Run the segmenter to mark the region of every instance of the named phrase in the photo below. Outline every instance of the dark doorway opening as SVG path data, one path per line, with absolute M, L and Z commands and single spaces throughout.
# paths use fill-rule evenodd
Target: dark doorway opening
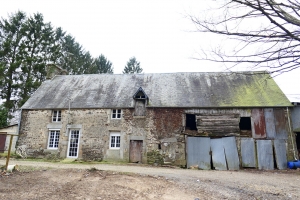
M 240 117 L 240 121 L 239 126 L 240 130 L 251 130 L 251 118 L 249 117 Z
M 298 152 L 298 156 L 300 156 L 300 132 L 296 132 L 296 144 Z
M 193 130 L 197 130 L 196 119 L 195 115 L 191 114 L 186 114 L 186 129 Z

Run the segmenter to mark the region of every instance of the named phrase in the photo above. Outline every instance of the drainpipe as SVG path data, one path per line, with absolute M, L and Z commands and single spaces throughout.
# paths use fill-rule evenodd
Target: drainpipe
M 290 119 L 289 110 L 287 106 L 287 114 L 289 127 L 289 131 L 291 135 L 292 145 L 294 156 L 294 160 L 298 160 L 296 155 L 295 152 L 294 137 L 292 134 L 291 123 Z

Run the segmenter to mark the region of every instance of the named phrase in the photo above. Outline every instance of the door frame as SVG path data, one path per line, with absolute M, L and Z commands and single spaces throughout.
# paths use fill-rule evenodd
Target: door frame
M 69 130 L 68 143 L 67 154 L 67 158 L 79 158 L 78 157 L 80 145 L 81 129 L 76 128 L 72 128 L 70 129 Z M 78 142 L 77 155 L 76 157 L 74 156 L 69 156 L 70 144 L 71 136 L 71 132 L 75 130 L 78 130 L 79 131 Z

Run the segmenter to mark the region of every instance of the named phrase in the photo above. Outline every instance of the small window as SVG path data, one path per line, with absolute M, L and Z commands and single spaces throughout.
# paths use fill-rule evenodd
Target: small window
M 61 111 L 55 110 L 53 111 L 52 120 L 54 122 L 60 122 L 61 120 Z
M 196 116 L 192 114 L 186 114 L 186 129 L 191 130 L 197 130 L 196 120 Z
M 120 147 L 120 133 L 111 133 L 110 136 L 110 149 L 119 149 Z
M 249 117 L 240 117 L 240 121 L 239 126 L 240 130 L 251 130 L 251 118 Z
M 121 119 L 121 109 L 112 109 L 112 114 L 111 118 L 114 119 Z
M 60 130 L 49 130 L 48 145 L 48 149 L 57 149 L 58 147 L 60 132 Z

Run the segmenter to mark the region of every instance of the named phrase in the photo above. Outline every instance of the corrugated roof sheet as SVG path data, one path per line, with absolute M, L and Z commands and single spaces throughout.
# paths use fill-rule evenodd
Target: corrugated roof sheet
M 133 94 L 141 87 L 149 98 L 149 103 L 146 107 L 184 107 L 188 108 L 217 107 L 278 107 L 291 105 L 289 101 L 269 74 L 261 72 L 216 73 L 210 73 L 196 72 L 194 73 L 132 74 L 104 74 L 82 75 L 59 75 L 50 80 L 45 81 L 40 87 L 23 106 L 22 109 L 59 109 L 68 108 L 70 97 L 71 101 L 71 108 L 129 108 L 134 106 Z

